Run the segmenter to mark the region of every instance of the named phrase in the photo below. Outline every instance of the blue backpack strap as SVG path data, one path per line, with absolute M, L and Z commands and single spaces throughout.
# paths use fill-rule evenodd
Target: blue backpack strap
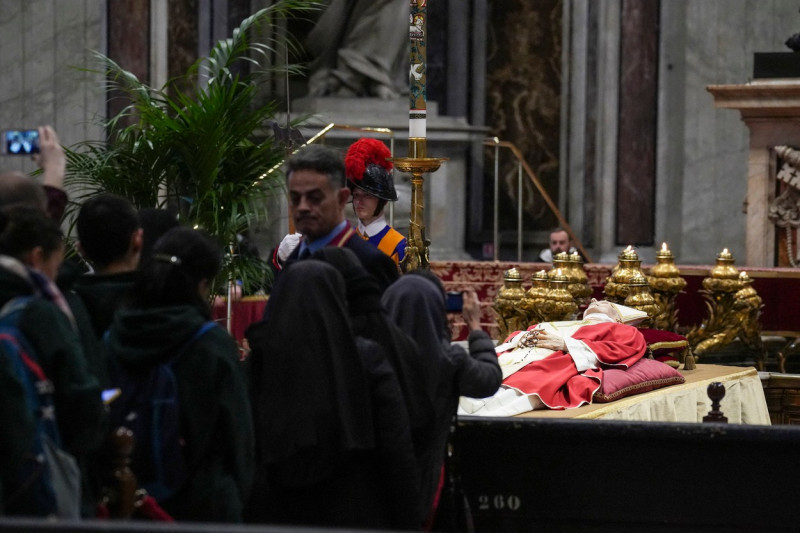
M 189 348 L 196 341 L 203 335 L 210 330 L 217 326 L 216 322 L 212 321 L 207 321 L 196 330 L 192 336 L 181 348 L 176 355 L 172 357 L 170 361 L 170 365 L 179 359 Z
M 180 353 L 185 352 L 188 347 L 200 338 L 200 337 L 213 328 L 217 326 L 216 322 L 212 321 L 207 321 L 202 325 L 195 332 L 192 336 L 185 344 Z
M 15 297 L 6 302 L 0 310 L 0 320 L 5 319 L 8 317 L 12 317 L 12 321 L 16 321 L 16 314 L 20 313 L 36 296 L 28 295 L 26 296 L 21 296 Z
M 217 326 L 216 322 L 212 320 L 206 322 L 198 329 L 188 343 L 191 343 L 195 341 L 204 334 L 213 328 Z

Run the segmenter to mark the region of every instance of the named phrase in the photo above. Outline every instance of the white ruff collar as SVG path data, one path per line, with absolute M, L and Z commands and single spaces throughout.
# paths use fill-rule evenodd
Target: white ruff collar
M 387 223 L 384 215 L 382 213 L 380 216 L 365 226 L 359 219 L 357 226 L 358 232 L 362 235 L 366 235 L 367 237 L 371 237 L 375 235 L 384 229 L 387 225 Z

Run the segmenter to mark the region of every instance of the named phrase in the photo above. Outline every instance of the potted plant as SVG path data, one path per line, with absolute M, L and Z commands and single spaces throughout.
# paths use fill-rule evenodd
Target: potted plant
M 207 57 L 201 58 L 182 75 L 157 88 L 151 87 L 104 55 L 96 53 L 110 89 L 121 92 L 129 98 L 130 104 L 104 123 L 109 133 L 109 140 L 83 142 L 68 150 L 66 183 L 73 197 L 67 213 L 76 210 L 88 198 L 101 192 L 117 193 L 129 199 L 138 207 L 169 207 L 177 210 L 182 224 L 203 229 L 217 239 L 224 251 L 224 268 L 214 285 L 217 290 L 232 280 L 240 280 L 246 292 L 262 283 L 268 270 L 259 258 L 237 253 L 237 237 L 254 225 L 266 220 L 268 199 L 283 189 L 283 177 L 279 167 L 287 152 L 279 140 L 264 132 L 277 113 L 277 102 L 259 103 L 259 85 L 268 76 L 299 71 L 298 66 L 272 63 L 270 59 L 278 56 L 277 52 L 296 45 L 287 37 L 273 37 L 281 32 L 257 31 L 281 18 L 296 15 L 317 7 L 318 3 L 302 0 L 280 0 L 244 20 L 229 38 L 218 42 Z M 269 32 L 272 38 L 255 38 Z

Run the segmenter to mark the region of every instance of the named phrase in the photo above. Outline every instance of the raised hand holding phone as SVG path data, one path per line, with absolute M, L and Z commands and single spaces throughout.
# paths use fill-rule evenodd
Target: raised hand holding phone
M 51 186 L 62 190 L 66 168 L 66 157 L 55 130 L 48 125 L 38 127 L 39 143 L 39 149 L 37 153 L 32 156 L 37 165 L 43 170 L 42 177 L 42 184 Z
M 472 331 L 481 329 L 480 324 L 481 311 L 480 304 L 477 293 L 473 290 L 462 291 L 463 303 L 462 315 L 470 330 Z

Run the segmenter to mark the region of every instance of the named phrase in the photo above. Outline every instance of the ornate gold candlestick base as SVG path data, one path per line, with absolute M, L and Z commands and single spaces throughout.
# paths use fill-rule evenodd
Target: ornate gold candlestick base
M 678 268 L 675 264 L 674 256 L 665 243 L 662 243 L 662 249 L 656 254 L 657 264 L 652 267 L 647 278 L 654 299 L 661 310 L 660 314 L 653 319 L 653 328 L 677 332 L 678 326 L 677 296 L 685 287 L 687 283 L 681 276 Z
M 686 336 L 696 355 L 720 350 L 738 337 L 744 346 L 758 357 L 757 365 L 759 370 L 764 370 L 767 354 L 761 338 L 759 319 L 763 305 L 761 299 L 751 285 L 752 281 L 745 272 L 739 272 L 733 265 L 734 261 L 732 255 L 726 249 L 717 256 L 716 266 L 712 268 L 708 277 L 703 280 L 703 289 L 698 291 L 706 301 L 708 315 L 699 326 L 692 329 Z
M 398 171 L 412 174 L 412 190 L 410 223 L 408 233 L 405 257 L 402 263 L 404 271 L 410 271 L 422 268 L 429 269 L 429 247 L 430 241 L 425 238 L 423 180 L 423 174 L 435 172 L 447 158 L 432 158 L 426 157 L 426 138 L 409 138 L 409 156 L 404 158 L 391 158 Z
M 512 268 L 504 272 L 504 283 L 495 300 L 492 307 L 496 314 L 496 321 L 498 328 L 498 339 L 504 339 L 512 332 L 526 329 L 528 326 L 526 313 L 521 308 L 521 304 L 524 299 L 526 294 L 522 286 L 523 281 L 520 273 L 516 268 Z

